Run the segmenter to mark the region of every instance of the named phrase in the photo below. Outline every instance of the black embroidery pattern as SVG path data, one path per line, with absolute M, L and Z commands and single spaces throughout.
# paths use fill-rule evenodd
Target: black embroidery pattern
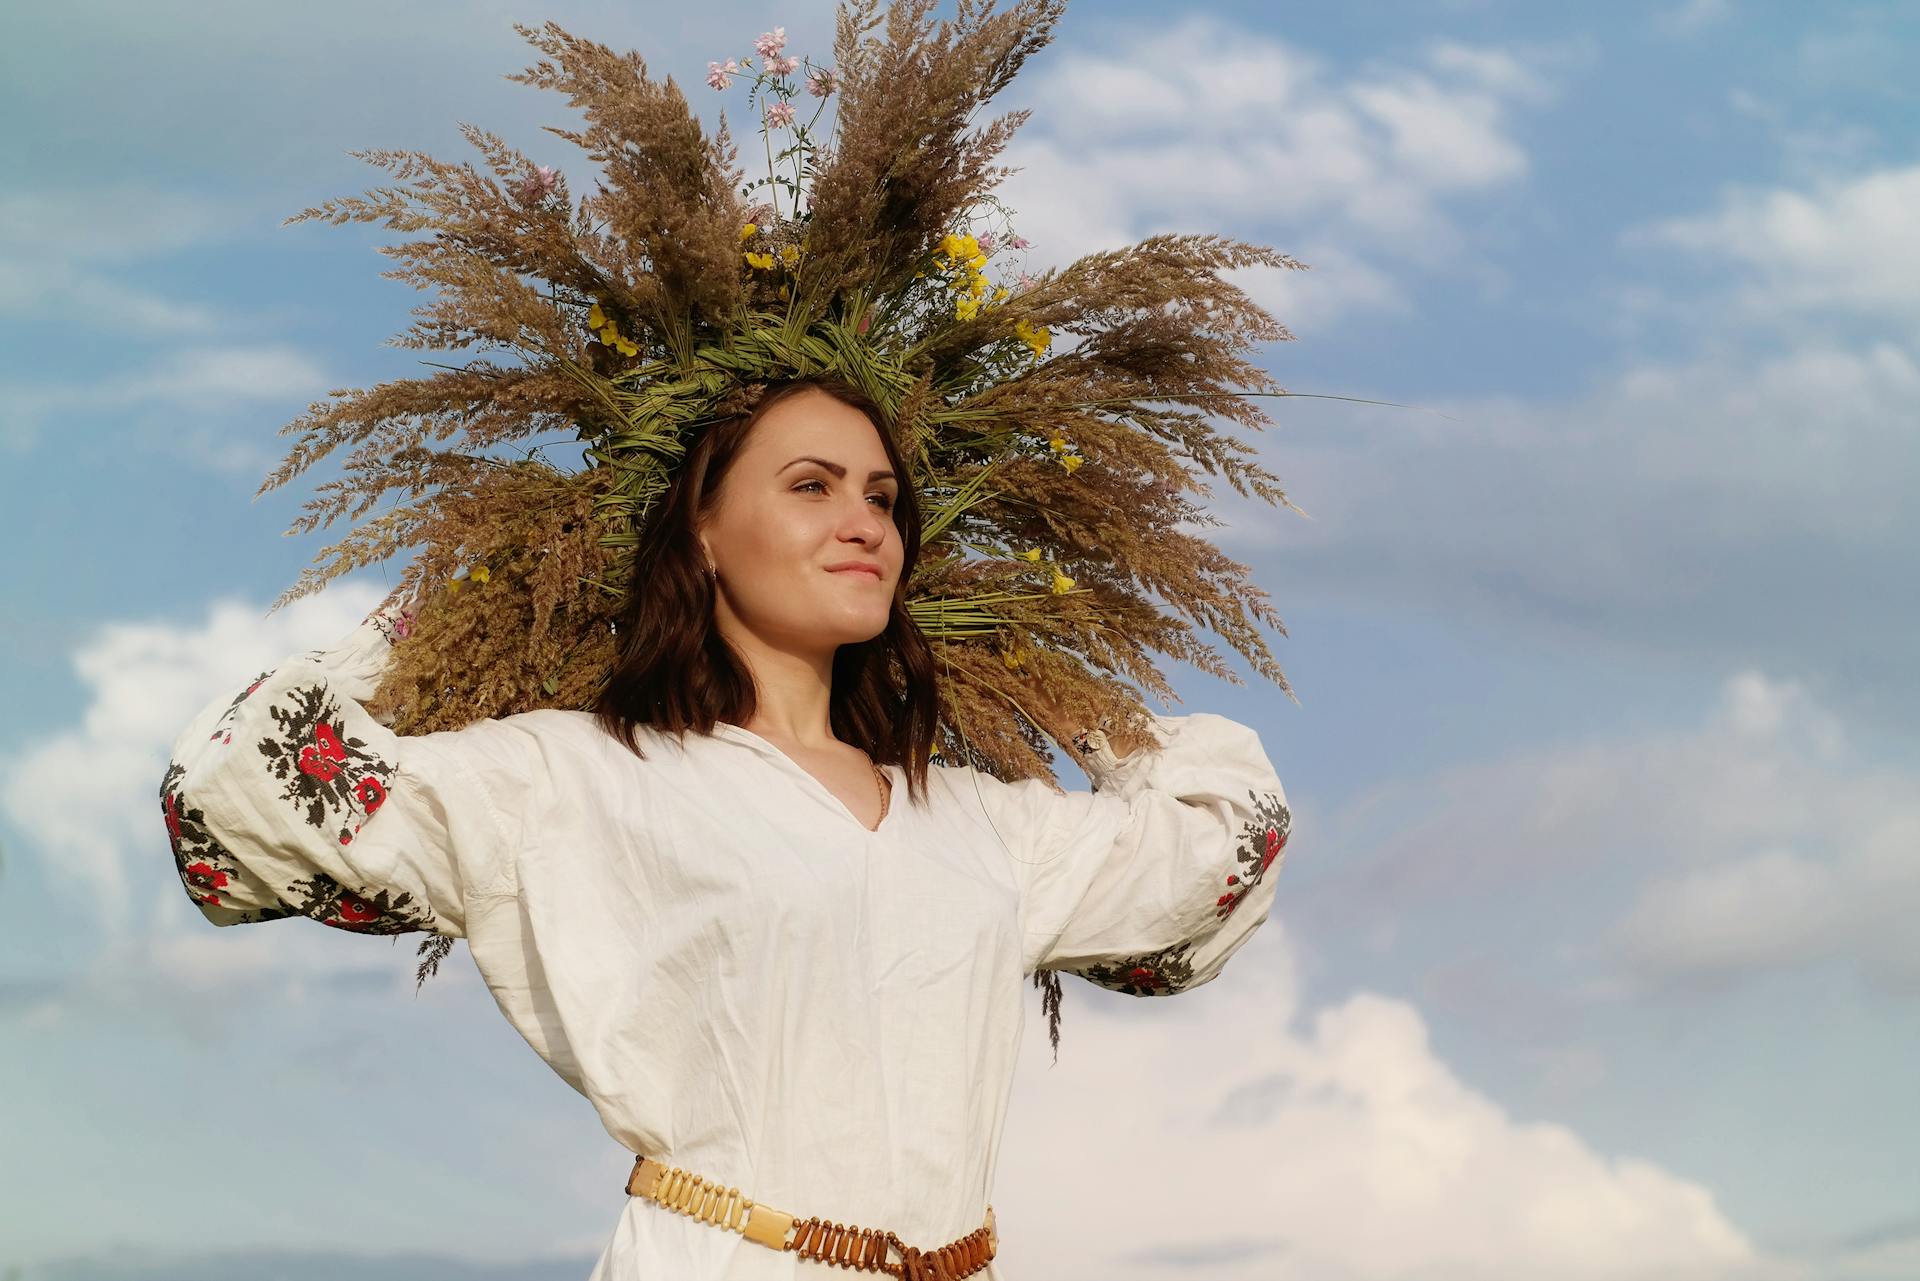
M 404 889 L 352 890 L 323 872 L 271 886 L 211 837 L 201 810 L 193 808 L 179 789 L 187 769 L 171 760 L 159 791 L 163 813 L 182 882 L 198 906 L 225 923 L 252 923 L 303 915 L 335 928 L 376 935 L 435 930 L 432 908 Z M 267 773 L 284 784 L 280 799 L 296 807 L 321 838 L 349 846 L 369 819 L 385 802 L 395 767 L 373 753 L 364 740 L 348 735 L 339 705 L 324 682 L 288 690 L 283 703 L 268 709 L 280 732 L 259 742 Z M 272 674 L 264 672 L 230 703 L 211 737 L 223 746 L 232 742 L 232 725 L 239 708 Z M 276 906 L 253 909 L 237 907 L 235 897 L 252 902 L 271 897 Z
M 281 799 L 305 808 L 305 820 L 343 845 L 350 844 L 363 822 L 384 803 L 394 767 L 372 753 L 364 740 L 347 735 L 338 704 L 325 684 L 318 682 L 289 689 L 284 702 L 269 709 L 281 735 L 260 740 L 259 747 L 270 773 L 285 784 Z
M 373 753 L 364 740 L 347 733 L 340 706 L 324 683 L 314 683 L 289 690 L 286 701 L 270 710 L 282 733 L 258 743 L 269 773 L 285 784 L 281 799 L 303 808 L 306 822 L 343 846 L 350 844 L 387 797 L 393 766 Z M 285 889 L 294 911 L 335 927 L 376 935 L 433 930 L 436 922 L 430 907 L 408 891 L 389 888 L 350 890 L 332 877 L 317 871 L 313 876 L 291 882 Z
M 1215 901 L 1215 919 L 1224 920 L 1234 912 L 1252 888 L 1268 876 L 1274 863 L 1281 858 L 1290 833 L 1291 815 L 1276 793 L 1249 792 L 1255 815 L 1245 824 L 1235 850 L 1235 870 L 1225 876 L 1226 891 Z M 1137 997 L 1177 994 L 1191 985 L 1193 976 L 1192 954 L 1201 939 L 1193 939 L 1150 954 L 1124 957 L 1072 971 L 1091 983 Z
M 315 873 L 312 877 L 293 881 L 289 887 L 295 912 L 334 927 L 369 934 L 394 934 L 432 930 L 435 922 L 431 910 L 406 891 L 385 889 L 369 895 L 348 891 L 336 880 L 322 873 Z
M 1192 981 L 1193 969 L 1190 958 L 1196 943 L 1186 942 L 1154 953 L 1129 957 L 1072 971 L 1092 983 L 1133 996 L 1169 995 L 1184 990 Z
M 232 724 L 241 705 L 256 692 L 271 674 L 270 670 L 262 673 L 233 699 L 217 721 L 209 740 L 220 741 L 225 745 L 230 744 L 232 740 Z
M 291 907 L 247 909 L 237 906 L 231 887 L 241 878 L 242 869 L 233 856 L 213 839 L 205 827 L 204 812 L 190 806 L 178 788 L 186 770 L 179 763 L 170 761 L 160 789 L 161 806 L 178 872 L 189 895 L 204 909 L 211 908 L 233 923 L 257 923 L 296 915 Z

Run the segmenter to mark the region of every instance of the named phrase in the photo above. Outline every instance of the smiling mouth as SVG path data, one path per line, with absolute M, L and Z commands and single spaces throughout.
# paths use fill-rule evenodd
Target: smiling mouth
M 868 577 L 877 582 L 881 580 L 881 575 L 877 569 L 872 570 L 862 567 L 851 567 L 828 571 L 840 575 L 857 574 Z

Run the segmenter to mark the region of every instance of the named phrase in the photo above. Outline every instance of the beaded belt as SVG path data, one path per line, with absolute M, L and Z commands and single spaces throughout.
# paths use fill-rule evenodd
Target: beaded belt
M 627 1192 L 702 1221 L 741 1233 L 755 1243 L 850 1269 L 881 1272 L 904 1281 L 958 1281 L 983 1269 L 998 1249 L 993 1207 L 989 1206 L 983 1227 L 947 1245 L 924 1251 L 905 1244 L 891 1231 L 858 1228 L 815 1218 L 801 1219 L 742 1197 L 737 1188 L 723 1188 L 688 1172 L 640 1155 L 626 1185 Z

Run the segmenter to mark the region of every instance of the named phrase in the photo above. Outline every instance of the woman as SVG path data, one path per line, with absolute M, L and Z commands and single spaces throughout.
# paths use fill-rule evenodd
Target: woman
M 184 882 L 208 919 L 221 926 L 299 914 L 366 933 L 420 930 L 463 937 L 504 1014 L 557 1073 L 592 1101 L 611 1136 L 638 1157 L 624 1207 L 594 1281 L 824 1276 L 828 1257 L 905 1277 L 995 1276 L 989 1197 L 1022 1026 L 1022 980 L 1047 967 L 1141 994 L 1177 992 L 1211 979 L 1267 915 L 1290 820 L 1283 789 L 1253 731 L 1218 715 L 1154 716 L 1154 743 L 1111 744 L 1095 730 L 1078 742 L 1095 791 L 1062 794 L 1038 779 L 1008 783 L 971 768 L 929 762 L 936 672 L 903 604 L 921 519 L 882 413 L 848 387 L 812 380 L 772 389 L 745 417 L 702 432 L 644 537 L 620 666 L 596 712 L 538 710 L 419 737 L 397 738 L 360 708 L 382 673 L 398 616 L 380 612 L 334 648 L 295 658 L 199 714 L 177 742 L 161 795 Z

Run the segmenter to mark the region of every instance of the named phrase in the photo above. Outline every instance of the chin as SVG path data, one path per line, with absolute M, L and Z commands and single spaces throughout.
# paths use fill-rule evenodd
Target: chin
M 837 644 L 856 644 L 868 642 L 882 635 L 886 629 L 890 614 L 882 613 L 870 619 L 864 620 L 850 620 L 844 628 L 840 629 L 840 634 Z

